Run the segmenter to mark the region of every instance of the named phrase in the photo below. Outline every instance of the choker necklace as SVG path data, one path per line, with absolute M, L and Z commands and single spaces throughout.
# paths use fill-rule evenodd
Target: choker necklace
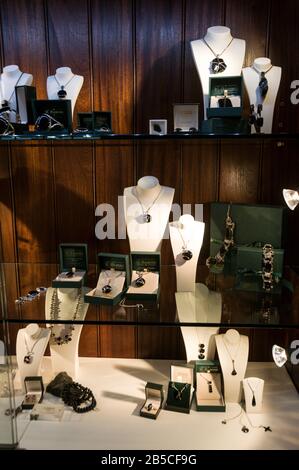
M 118 278 L 119 277 L 123 274 L 121 271 L 117 274 L 113 274 L 115 275 L 113 276 L 108 275 L 107 271 L 104 271 L 104 273 L 107 279 L 107 284 L 105 284 L 102 288 L 102 292 L 105 294 L 110 294 L 113 289 L 112 285 L 111 287 L 111 282 Z M 112 268 L 110 271 L 114 272 L 113 271 Z
M 185 389 L 187 389 L 190 384 L 186 383 L 181 389 L 178 389 L 174 382 L 172 382 L 171 386 L 172 390 L 173 388 L 177 393 L 175 397 L 175 399 L 180 400 L 182 400 L 182 395 Z
M 58 336 L 56 336 L 54 331 L 55 325 L 50 326 L 51 331 L 50 344 L 59 345 L 68 344 L 72 339 L 72 333 L 75 328 L 73 324 L 64 324 Z M 61 311 L 60 306 L 62 302 L 58 297 L 58 293 L 57 288 L 55 288 L 52 295 L 50 307 L 50 316 L 51 320 L 57 320 L 60 318 L 59 315 Z M 74 313 L 72 319 L 69 321 L 75 321 L 79 315 L 82 307 L 83 306 L 82 301 L 82 287 L 78 291 L 77 300 Z
M 227 67 L 227 66 L 224 61 L 220 56 L 228 49 L 232 42 L 234 38 L 231 38 L 231 39 L 227 46 L 223 49 L 221 53 L 217 54 L 215 52 L 203 37 L 203 41 L 213 54 L 216 57 L 210 63 L 210 72 L 215 74 L 223 72 Z
M 34 350 L 34 349 L 36 345 L 39 341 L 41 337 L 43 331 L 41 328 L 40 331 L 37 337 L 37 338 L 30 349 L 28 345 L 26 337 L 26 333 L 24 333 L 24 340 L 27 352 L 24 357 L 23 362 L 27 364 L 31 364 L 33 362 Z
M 237 348 L 235 353 L 234 356 L 233 356 L 229 350 L 228 346 L 226 343 L 225 338 L 226 337 L 222 336 L 223 343 L 230 358 L 232 362 L 232 366 L 233 368 L 231 374 L 232 375 L 234 376 L 237 375 L 237 372 L 235 368 L 235 363 L 236 357 L 237 357 L 241 342 L 241 336 L 240 336 Z
M 255 395 L 256 389 L 253 389 L 253 388 L 250 383 L 248 379 L 247 382 L 247 383 L 253 395 L 252 400 L 252 406 L 255 407 L 256 405 L 256 399 Z
M 253 69 L 260 75 L 259 88 L 261 96 L 264 99 L 266 97 L 268 90 L 268 81 L 265 75 L 272 69 L 273 65 L 271 65 L 267 71 L 258 71 L 253 65 Z
M 213 392 L 212 385 L 212 381 L 207 379 L 206 377 L 201 374 L 200 373 L 200 377 L 201 377 L 206 381 L 208 385 L 208 389 L 209 393 L 212 393 Z
M 181 252 L 182 258 L 186 261 L 191 260 L 193 256 L 193 255 L 192 251 L 188 249 L 188 245 L 190 241 L 191 240 L 185 241 L 181 228 L 178 225 L 178 231 L 180 235 L 183 244 L 182 249 L 182 254 Z
M 15 88 L 19 83 L 21 79 L 24 74 L 24 72 L 20 72 L 20 74 L 13 88 L 13 90 L 9 98 L 8 99 L 4 99 L 4 97 L 3 86 L 0 87 L 2 88 L 3 99 L 1 103 L 1 108 L 0 112 L 7 111 L 11 110 L 10 109 L 10 105 L 9 104 L 15 92 Z M 2 77 L 1 84 L 2 85 L 3 79 Z
M 143 222 L 145 223 L 149 223 L 152 221 L 152 217 L 149 213 L 150 210 L 154 205 L 158 199 L 163 189 L 162 186 L 157 196 L 156 197 L 147 209 L 145 209 L 138 196 L 137 188 L 135 188 L 135 196 L 137 199 L 141 207 L 143 215 L 142 214 Z
M 66 98 L 67 94 L 66 90 L 65 89 L 70 82 L 72 81 L 75 76 L 75 74 L 73 74 L 73 76 L 69 79 L 67 83 L 63 85 L 61 85 L 56 76 L 57 75 L 54 75 L 54 79 L 55 79 L 57 83 L 60 88 L 60 89 L 57 93 L 57 95 L 59 99 L 63 99 Z

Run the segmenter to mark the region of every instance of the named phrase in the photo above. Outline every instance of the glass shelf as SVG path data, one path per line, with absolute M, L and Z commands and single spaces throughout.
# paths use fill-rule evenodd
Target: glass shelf
M 279 294 L 266 295 L 262 292 L 255 292 L 235 289 L 234 278 L 222 275 L 211 275 L 205 266 L 199 266 L 197 278 L 197 282 L 208 286 L 207 295 L 219 294 L 221 315 L 217 321 L 211 318 L 212 312 L 207 311 L 205 317 L 198 319 L 194 313 L 180 322 L 177 313 L 175 299 L 175 265 L 162 265 L 160 279 L 161 285 L 159 303 L 151 301 L 136 301 L 125 299 L 125 306 L 119 304 L 115 306 L 99 305 L 90 304 L 87 314 L 86 319 L 81 321 L 59 320 L 51 322 L 60 324 L 109 325 L 144 326 L 175 327 L 209 326 L 251 328 L 289 328 L 294 329 L 299 328 L 299 307 L 289 281 L 284 283 Z M 16 303 L 15 299 L 40 286 L 51 287 L 51 283 L 58 273 L 58 265 L 21 263 L 17 264 L 9 263 L 3 263 L 2 268 L 3 276 L 6 282 L 6 301 L 7 307 L 4 313 L 8 324 L 49 323 L 45 318 L 45 293 L 33 300 L 22 303 Z M 86 284 L 89 291 L 95 287 L 99 273 L 96 265 L 91 265 L 88 274 Z M 14 287 L 17 277 L 23 287 L 23 292 L 17 292 Z M 165 279 L 170 287 L 164 292 L 163 287 Z M 137 308 L 136 303 L 142 304 L 144 308 Z

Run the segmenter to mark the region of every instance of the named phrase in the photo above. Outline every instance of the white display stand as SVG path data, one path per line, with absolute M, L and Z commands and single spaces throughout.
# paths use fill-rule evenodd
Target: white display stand
M 191 48 L 193 56 L 202 87 L 204 106 L 204 119 L 206 119 L 206 109 L 209 105 L 209 78 L 211 77 L 236 76 L 241 74 L 245 53 L 245 40 L 234 38 L 228 48 L 221 55 L 221 53 L 228 45 L 232 38 L 230 29 L 224 26 L 213 26 L 208 29 L 204 39 L 200 39 L 191 41 Z M 213 73 L 210 73 L 210 62 L 216 58 L 204 41 L 205 40 L 216 54 L 220 54 L 219 58 L 222 58 L 227 66 L 225 70 L 217 74 Z
M 84 325 L 74 325 L 74 329 L 72 332 L 72 339 L 69 343 L 60 345 L 51 344 L 50 347 L 53 371 L 56 373 L 64 371 L 68 373 L 74 380 L 77 380 L 79 367 L 78 358 L 78 351 L 80 336 L 83 326 Z M 58 288 L 57 290 L 58 298 L 60 302 L 60 319 L 65 320 L 72 320 L 76 309 L 78 294 L 78 289 L 74 288 Z M 84 320 L 88 309 L 89 304 L 84 303 L 84 295 L 88 290 L 85 286 L 82 289 L 82 298 L 80 303 L 80 307 L 78 311 L 78 316 L 75 320 Z M 54 288 L 48 288 L 46 295 L 45 310 L 45 315 L 47 320 L 51 319 L 50 309 Z M 53 331 L 57 335 L 64 325 L 55 325 Z
M 225 334 L 217 335 L 215 339 L 219 358 L 223 375 L 224 383 L 224 390 L 225 402 L 238 403 L 242 400 L 242 382 L 244 378 L 247 366 L 249 349 L 249 344 L 248 337 L 244 335 L 240 335 L 238 331 L 230 328 Z M 232 370 L 236 370 L 236 374 L 232 375 Z
M 24 328 L 19 330 L 17 335 L 16 346 L 16 351 L 17 361 L 22 389 L 25 393 L 24 379 L 28 376 L 37 376 L 41 375 L 40 370 L 42 361 L 50 336 L 50 330 L 46 328 L 40 328 L 38 324 L 29 324 Z M 31 362 L 29 363 L 24 362 L 24 357 L 31 352 Z
M 17 65 L 9 65 L 4 67 L 1 75 L 0 82 L 0 103 L 6 100 L 11 109 L 10 116 L 9 118 L 12 123 L 17 121 L 16 109 L 17 105 L 16 102 L 15 87 L 18 86 L 31 85 L 33 81 L 33 76 L 30 74 L 22 72 Z
M 255 59 L 251 67 L 247 67 L 242 70 L 244 82 L 249 98 L 250 104 L 255 106 L 255 111 L 257 111 L 257 106 L 262 103 L 262 111 L 261 115 L 263 118 L 263 125 L 261 128 L 261 132 L 266 133 L 272 133 L 272 127 L 275 104 L 280 84 L 282 71 L 281 67 L 276 66 L 272 66 L 270 58 L 261 57 Z M 264 99 L 261 95 L 259 87 L 259 83 L 261 78 L 260 73 L 265 71 L 265 77 L 268 82 L 268 91 Z M 251 126 L 252 133 L 256 132 L 254 126 Z
M 48 99 L 55 100 L 59 99 L 57 93 L 62 88 L 58 85 L 64 86 L 67 94 L 65 98 L 71 100 L 72 110 L 72 114 L 73 114 L 75 106 L 78 96 L 83 84 L 84 80 L 83 76 L 75 75 L 72 71 L 70 67 L 61 67 L 56 70 L 55 75 L 47 77 L 47 91 Z
M 177 292 L 188 292 L 195 291 L 196 272 L 198 259 L 202 245 L 204 233 L 205 225 L 203 222 L 198 222 L 190 215 L 187 214 L 180 217 L 178 221 L 169 224 L 171 245 L 174 256 L 176 269 Z M 182 255 L 184 249 L 192 251 L 192 258 L 189 260 L 185 260 Z
M 153 176 L 145 176 L 138 180 L 137 186 L 129 187 L 124 189 L 124 210 L 128 236 L 131 251 L 142 251 L 151 252 L 160 251 L 162 242 L 165 232 L 171 210 L 174 193 L 174 189 L 169 187 L 161 186 L 158 179 Z M 145 223 L 143 216 L 147 209 L 151 219 L 150 223 Z
M 200 283 L 195 285 L 195 292 L 176 292 L 175 296 L 178 316 L 180 322 L 202 323 L 211 322 L 218 324 L 221 319 L 222 306 L 221 301 L 221 294 L 216 292 L 211 291 L 203 284 Z M 219 331 L 219 327 L 195 327 L 181 327 L 187 358 L 187 362 L 194 361 L 199 359 L 199 344 L 205 344 L 205 359 L 214 360 L 216 346 L 215 343 L 215 336 Z
M 256 377 L 248 377 L 243 380 L 243 385 L 245 400 L 246 413 L 262 413 L 263 394 L 264 384 L 264 380 Z

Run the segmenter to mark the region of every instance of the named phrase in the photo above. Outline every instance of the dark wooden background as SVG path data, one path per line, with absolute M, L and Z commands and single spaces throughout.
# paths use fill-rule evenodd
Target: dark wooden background
M 147 132 L 149 118 L 166 118 L 172 129 L 172 103 L 177 102 L 199 102 L 202 108 L 200 83 L 191 56 L 190 41 L 202 37 L 208 26 L 222 24 L 230 26 L 233 36 L 246 39 L 246 56 L 244 66 L 250 65 L 255 57 L 269 56 L 274 64 L 283 67 L 282 80 L 275 113 L 274 132 L 299 132 L 298 108 L 290 103 L 290 83 L 299 77 L 299 61 L 297 52 L 299 43 L 299 2 L 295 0 L 280 2 L 268 0 L 88 0 L 0 0 L 0 66 L 18 64 L 21 69 L 33 74 L 39 98 L 46 98 L 46 78 L 61 66 L 70 66 L 75 73 L 84 76 L 84 84 L 78 99 L 75 111 L 112 110 L 113 130 L 117 133 Z M 36 318 L 43 318 L 44 312 L 40 305 L 15 310 L 14 299 L 37 285 L 46 284 L 57 273 L 57 247 L 60 242 L 88 242 L 91 275 L 98 251 L 128 252 L 128 241 L 97 241 L 94 232 L 96 222 L 95 207 L 102 202 L 117 204 L 117 196 L 122 194 L 124 187 L 135 184 L 139 177 L 149 174 L 157 176 L 161 183 L 175 188 L 175 201 L 181 203 L 208 203 L 215 200 L 251 203 L 283 204 L 281 193 L 283 187 L 297 186 L 299 177 L 298 140 L 281 135 L 281 138 L 261 139 L 200 140 L 189 142 L 140 142 L 86 143 L 72 142 L 50 143 L 23 142 L 0 145 L 0 215 L 10 317 L 31 318 L 32 308 Z M 184 358 L 180 332 L 176 328 L 85 326 L 80 345 L 80 354 L 95 356 Z M 162 286 L 167 295 L 161 307 L 169 312 L 169 318 L 175 318 L 174 298 L 175 280 L 166 270 L 173 262 L 169 242 L 163 244 L 163 260 Z M 278 331 L 270 336 L 264 331 L 245 330 L 251 339 L 251 359 L 269 359 L 272 340 L 286 338 L 286 333 Z M 299 265 L 298 237 L 299 210 L 288 214 L 288 226 L 286 262 Z M 89 319 L 105 318 L 110 313 L 105 309 L 89 308 Z M 207 254 L 208 226 L 201 258 L 202 264 Z M 12 343 L 18 327 L 12 327 Z

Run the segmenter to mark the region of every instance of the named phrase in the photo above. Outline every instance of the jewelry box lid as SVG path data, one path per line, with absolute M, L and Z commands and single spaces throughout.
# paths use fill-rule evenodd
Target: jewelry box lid
M 66 271 L 70 271 L 74 267 L 80 271 L 88 271 L 88 249 L 87 244 L 75 243 L 61 243 L 59 246 L 59 254 L 60 272 Z
M 145 390 L 146 396 L 147 397 L 150 395 L 151 391 L 158 392 L 159 392 L 161 402 L 163 402 L 164 396 L 164 389 L 162 384 L 153 383 L 151 382 L 147 382 L 145 386 Z
M 26 393 L 31 393 L 35 392 L 36 393 L 41 393 L 42 397 L 43 396 L 44 392 L 44 386 L 42 376 L 27 376 L 24 378 L 24 382 Z
M 242 101 L 243 77 L 238 75 L 239 76 L 213 76 L 209 77 L 209 96 L 221 96 L 224 94 L 224 90 L 228 90 L 228 96 L 240 96 Z
M 216 373 L 221 372 L 220 362 L 216 360 L 197 360 L 195 364 L 195 369 L 196 373 L 201 372 L 207 372 Z
M 101 252 L 97 254 L 98 258 L 99 270 L 110 270 L 112 269 L 116 271 L 122 271 L 126 273 L 125 287 L 127 288 L 130 284 L 130 262 L 129 255 L 123 254 L 111 253 L 107 253 Z
M 171 381 L 176 382 L 186 383 L 190 383 L 193 387 L 194 383 L 194 364 L 182 363 L 176 362 L 178 363 L 172 363 L 170 367 L 170 373 Z
M 160 260 L 161 256 L 160 252 L 156 252 L 136 251 L 135 252 L 131 252 L 131 258 L 132 270 L 137 271 L 143 271 L 144 269 L 148 269 L 151 271 L 156 272 L 160 272 Z

